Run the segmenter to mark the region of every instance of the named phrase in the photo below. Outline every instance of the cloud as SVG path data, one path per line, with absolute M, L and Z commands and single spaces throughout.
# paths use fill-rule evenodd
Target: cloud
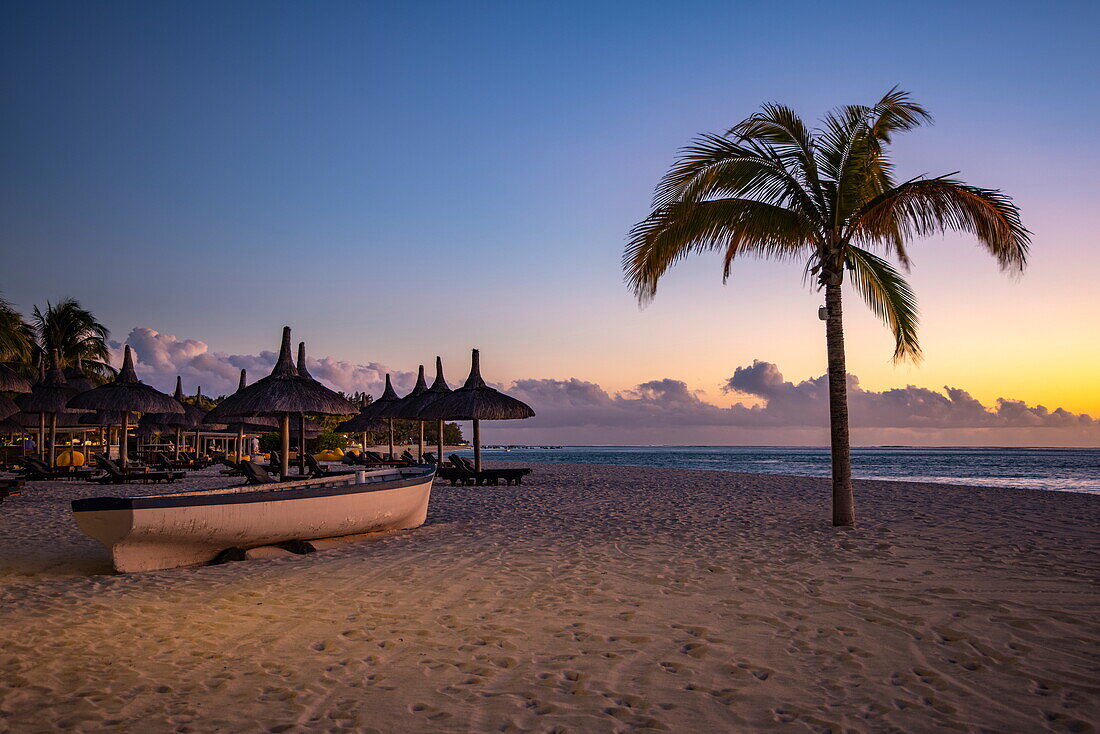
M 644 382 L 631 389 L 612 393 L 595 383 L 579 379 L 519 379 L 508 385 L 493 385 L 530 404 L 536 412 L 534 419 L 485 424 L 487 441 L 561 443 L 772 444 L 822 444 L 828 441 L 828 381 L 825 375 L 796 383 L 785 379 L 776 364 L 760 360 L 736 368 L 721 388 L 737 401 L 730 407 L 715 406 L 681 380 L 666 378 Z M 1100 442 L 1100 422 L 1090 416 L 1004 398 L 987 407 L 962 388 L 946 386 L 941 391 L 912 385 L 880 391 L 864 390 L 854 374 L 847 377 L 850 418 L 854 440 L 862 443 L 1044 445 L 1095 445 Z M 140 326 L 132 330 L 125 341 L 134 349 L 140 378 L 166 392 L 173 387 L 177 373 L 190 393 L 200 384 L 207 395 L 227 394 L 236 389 L 240 368 L 248 370 L 250 383 L 269 373 L 277 355 L 269 350 L 253 355 L 215 353 L 201 340 L 183 339 Z M 359 364 L 327 356 L 307 360 L 312 375 L 332 388 L 348 393 L 362 391 L 377 396 L 383 390 L 385 373 L 390 372 L 397 390 L 403 394 L 414 386 L 415 373 L 395 371 L 378 362 Z M 117 355 L 122 345 L 113 343 Z
M 911 385 L 879 392 L 863 390 L 856 375 L 848 375 L 847 384 L 850 421 L 856 427 L 909 428 L 1043 428 L 1096 427 L 1098 423 L 1088 415 L 1074 414 L 1059 408 L 1052 412 L 1042 405 L 1030 406 L 1020 400 L 998 399 L 996 405 L 988 408 L 963 389 L 945 386 L 943 392 Z M 770 425 L 797 426 L 822 425 L 828 418 L 828 378 L 823 376 L 795 384 L 784 379 L 775 364 L 755 360 L 753 365 L 736 369 L 723 387 L 724 392 L 755 397 L 764 401 L 766 406 L 755 414 Z
M 228 394 L 236 390 L 241 369 L 247 369 L 249 383 L 269 374 L 277 358 L 276 352 L 265 350 L 256 355 L 233 355 L 211 351 L 206 343 L 193 339 L 182 339 L 142 326 L 131 330 L 125 341 L 134 351 L 139 378 L 161 390 L 172 391 L 177 374 L 182 376 L 185 390 L 191 394 L 200 385 L 204 394 L 214 396 Z M 348 393 L 360 391 L 377 396 L 383 391 L 386 372 L 390 373 L 396 389 L 407 392 L 415 383 L 416 373 L 396 371 L 376 362 L 357 364 L 329 357 L 315 358 L 307 356 L 307 366 L 313 376 L 331 388 Z M 119 363 L 122 344 L 112 343 L 111 347 L 115 352 L 115 364 Z
M 492 429 L 495 434 L 505 432 L 543 436 L 592 435 L 597 443 L 628 442 L 631 433 L 640 442 L 691 443 L 825 443 L 829 418 L 828 381 L 826 375 L 796 383 L 785 380 L 776 364 L 757 360 L 751 365 L 736 368 L 722 389 L 740 400 L 727 409 L 705 401 L 680 380 L 664 379 L 643 383 L 633 389 L 611 395 L 597 384 L 580 380 L 529 379 L 516 381 L 508 392 L 532 405 L 537 416 L 525 422 Z M 943 392 L 913 385 L 878 392 L 862 389 L 856 376 L 847 376 L 849 411 L 853 435 L 869 443 L 918 443 L 1095 444 L 1100 438 L 1100 423 L 1090 416 L 1002 398 L 988 408 L 962 388 L 944 387 Z

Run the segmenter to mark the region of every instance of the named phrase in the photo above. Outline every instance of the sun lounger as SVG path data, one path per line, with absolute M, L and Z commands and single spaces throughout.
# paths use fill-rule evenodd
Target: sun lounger
M 306 465 L 311 477 L 326 477 L 353 473 L 346 470 L 329 470 L 322 467 L 314 456 L 307 453 L 305 456 Z
M 21 472 L 25 479 L 35 481 L 65 479 L 69 480 L 86 479 L 90 478 L 93 472 L 91 470 L 72 467 L 64 467 L 52 468 L 45 462 L 33 457 L 24 457 L 23 462 L 23 468 Z
M 452 454 L 447 457 L 451 463 L 450 467 L 443 466 L 438 469 L 437 475 L 442 479 L 450 481 L 452 486 L 459 484 L 483 486 L 488 484 L 497 485 L 502 481 L 509 485 L 521 485 L 523 477 L 531 473 L 531 468 L 487 469 L 475 471 L 473 463 L 467 459 L 456 454 Z
M 106 473 L 93 481 L 103 484 L 119 484 L 137 482 L 147 483 L 164 481 L 170 483 L 178 479 L 182 479 L 186 476 L 184 472 L 150 471 L 140 471 L 124 472 L 112 461 L 97 454 L 96 461 L 98 466 Z
M 194 468 L 192 462 L 188 460 L 174 461 L 170 460 L 163 452 L 156 452 L 152 454 L 153 460 L 153 466 L 160 470 L 172 471 L 181 470 L 189 470 Z
M 276 483 L 280 480 L 269 473 L 265 468 L 247 460 L 238 463 L 246 479 L 246 485 L 256 485 Z

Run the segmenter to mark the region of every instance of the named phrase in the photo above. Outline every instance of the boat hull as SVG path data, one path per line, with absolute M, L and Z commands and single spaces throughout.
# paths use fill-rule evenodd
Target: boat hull
M 248 548 L 295 540 L 305 540 L 418 527 L 426 520 L 434 469 L 415 468 L 382 470 L 276 484 L 130 498 L 98 498 L 73 501 L 74 518 L 81 530 L 108 548 L 115 569 L 120 572 L 146 571 L 207 563 L 228 547 Z

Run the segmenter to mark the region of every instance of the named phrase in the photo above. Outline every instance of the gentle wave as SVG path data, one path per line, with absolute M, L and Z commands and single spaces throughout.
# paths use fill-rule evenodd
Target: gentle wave
M 958 484 L 1100 494 L 1100 449 L 1049 448 L 899 447 L 859 447 L 852 450 L 853 474 L 856 478 Z M 610 464 L 822 477 L 830 476 L 830 453 L 828 447 L 709 447 L 687 446 L 566 446 L 559 449 L 485 449 L 484 457 L 512 461 Z

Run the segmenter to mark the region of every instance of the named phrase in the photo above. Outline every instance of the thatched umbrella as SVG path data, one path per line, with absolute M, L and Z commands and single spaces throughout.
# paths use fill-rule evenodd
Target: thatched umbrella
M 412 393 L 401 401 L 401 418 L 415 418 L 421 420 L 421 436 L 423 432 L 424 419 L 420 416 L 424 408 L 444 395 L 452 392 L 445 379 L 440 356 L 436 356 L 436 376 L 432 385 L 424 391 L 414 396 Z M 438 433 L 437 437 L 438 451 L 437 460 L 441 462 L 444 448 L 444 421 L 441 417 L 437 422 Z
M 228 425 L 222 421 L 218 420 L 212 421 L 208 421 L 204 418 L 209 412 L 202 408 L 204 397 L 201 392 L 201 386 L 196 387 L 196 393 L 191 400 L 190 407 L 199 410 L 203 416 L 202 420 L 193 426 L 194 430 L 194 435 L 193 446 L 197 456 L 201 454 L 201 438 L 205 428 L 206 431 L 220 432 L 228 430 Z
M 367 438 L 368 432 L 375 432 L 384 430 L 388 427 L 381 419 L 375 418 L 368 414 L 364 415 L 364 411 L 368 408 L 370 404 L 365 404 L 360 409 L 360 413 L 352 418 L 336 425 L 334 431 L 341 433 L 361 433 L 363 450 L 365 451 L 368 443 Z
M 123 421 L 123 411 L 110 411 L 98 410 L 81 414 L 77 420 L 78 424 L 84 426 L 99 427 L 104 456 L 109 456 L 109 449 L 111 438 L 111 431 L 113 426 L 120 426 Z
M 468 378 L 462 387 L 429 403 L 421 412 L 422 417 L 451 420 L 471 420 L 473 424 L 473 436 L 475 448 L 475 470 L 481 471 L 480 420 L 497 420 L 522 419 L 534 416 L 534 411 L 526 404 L 486 385 L 480 374 L 479 351 L 475 348 L 472 352 L 472 368 Z
M 389 458 L 394 459 L 394 441 L 393 420 L 396 416 L 397 407 L 401 400 L 392 387 L 390 376 L 387 372 L 385 379 L 385 388 L 383 394 L 377 399 L 362 407 L 359 414 L 354 420 L 360 421 L 364 424 L 371 420 L 378 419 L 385 419 L 388 427 L 389 437 Z M 359 430 L 368 430 L 364 428 Z
M 143 416 L 139 424 L 148 424 L 160 427 L 169 427 L 175 429 L 175 458 L 178 458 L 183 430 L 196 428 L 202 425 L 206 411 L 195 405 L 188 403 L 182 389 L 182 378 L 178 375 L 173 399 L 183 408 L 183 413 L 150 413 Z
M 113 381 L 77 395 L 70 400 L 70 407 L 92 410 L 122 411 L 122 424 L 119 439 L 120 449 L 119 464 L 125 469 L 127 462 L 127 446 L 130 412 L 147 413 L 184 413 L 183 406 L 171 397 L 140 381 L 134 369 L 131 347 L 126 344 L 123 365 Z
M 253 416 L 279 416 L 281 423 L 281 472 L 283 476 L 289 476 L 290 416 L 302 413 L 337 415 L 350 415 L 356 412 L 355 407 L 340 395 L 314 380 L 300 378 L 291 358 L 291 333 L 289 327 L 284 327 L 279 357 L 270 375 L 228 397 L 206 415 L 205 421 L 209 423 L 228 421 Z
M 246 433 L 263 432 L 278 430 L 280 424 L 276 419 L 269 417 L 256 416 L 234 420 L 228 420 L 227 430 L 236 431 L 237 435 L 237 447 L 236 452 L 238 459 L 244 454 L 244 439 Z M 240 371 L 240 377 L 237 392 L 243 390 L 247 384 L 247 372 L 243 367 Z
M 306 465 L 305 460 L 307 433 L 308 435 L 305 413 L 300 413 L 298 416 L 297 434 L 298 438 L 298 459 L 299 473 L 304 474 Z M 316 382 L 312 376 L 308 371 L 306 363 L 305 342 L 299 342 L 296 368 L 300 379 Z M 320 426 L 318 426 L 317 435 L 320 431 Z
M 423 463 L 424 447 L 424 420 L 419 419 L 419 409 L 418 404 L 422 396 L 427 395 L 429 389 L 426 383 L 423 365 L 419 365 L 417 381 L 412 391 L 399 401 L 395 409 L 397 417 L 402 418 L 417 419 L 419 424 L 418 449 L 418 459 Z
M 76 363 L 73 367 L 64 370 L 65 377 L 69 386 L 75 389 L 79 392 L 85 392 L 92 389 L 97 385 L 88 377 L 83 368 L 82 362 L 82 358 L 78 355 Z
M 46 415 L 50 415 L 50 432 L 49 465 L 53 467 L 56 454 L 56 438 L 59 413 L 74 412 L 67 409 L 68 403 L 77 393 L 76 389 L 68 386 L 60 366 L 57 350 L 52 350 L 51 355 L 51 365 L 49 370 L 33 387 L 31 392 L 16 396 L 15 403 L 24 413 L 37 413 L 39 417 L 39 458 L 45 458 L 44 448 L 41 444 L 44 440 Z
M 5 419 L 21 411 L 19 406 L 11 399 L 1 394 L 0 395 L 0 419 Z
M 28 380 L 4 365 L 0 365 L 0 392 L 29 393 L 32 389 L 32 383 Z

